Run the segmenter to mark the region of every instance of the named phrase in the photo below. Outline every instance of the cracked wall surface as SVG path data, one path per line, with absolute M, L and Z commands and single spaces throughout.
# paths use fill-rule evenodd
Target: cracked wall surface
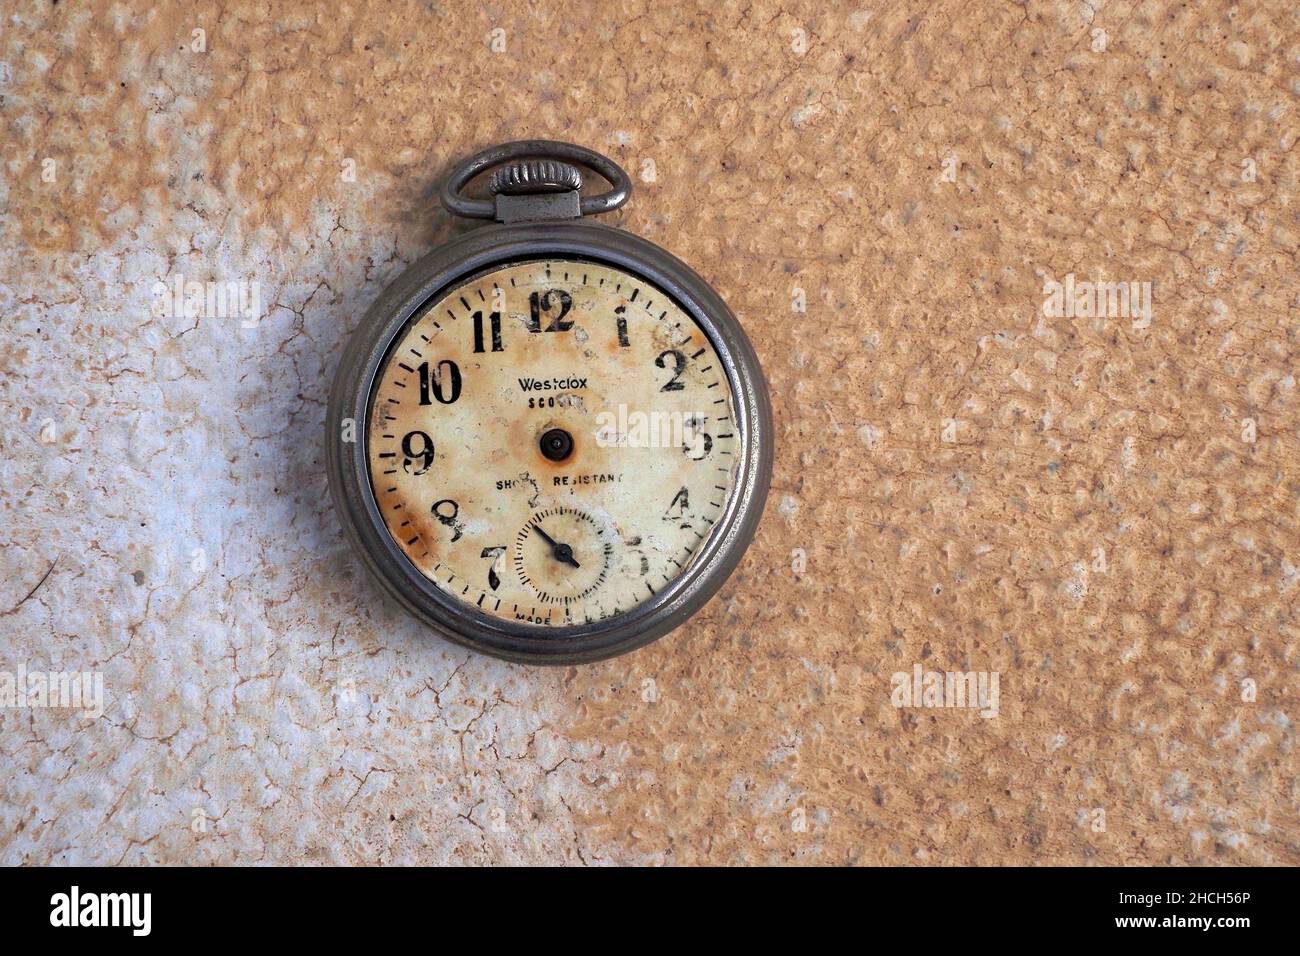
M 1295 717 L 1300 549 L 1300 417 L 1297 407 L 1300 14 L 1294 4 L 866 2 L 833 11 L 788 3 L 7 3 L 0 63 L 0 670 L 102 672 L 103 716 L 31 705 L 0 708 L 0 863 L 1300 863 Z M 470 655 L 431 636 L 386 599 L 348 550 L 326 494 L 322 449 L 325 396 L 346 337 L 377 293 L 419 255 L 462 230 L 436 204 L 449 164 L 497 141 L 566 137 L 614 156 L 638 181 L 631 204 L 608 219 L 682 256 L 721 291 L 750 333 L 771 384 L 778 441 L 772 495 L 756 541 L 733 579 L 688 626 L 637 653 L 591 667 L 538 671 Z M 998 672 L 1000 712 L 893 707 L 891 675 L 922 670 Z M 1046 282 L 1149 282 L 1151 317 L 1047 314 Z M 257 314 L 160 315 L 155 285 L 183 281 L 257 283 Z

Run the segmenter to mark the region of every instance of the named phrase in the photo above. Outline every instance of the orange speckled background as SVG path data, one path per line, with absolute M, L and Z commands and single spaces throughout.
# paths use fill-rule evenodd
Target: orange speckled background
M 0 359 L 5 483 L 0 491 L 0 663 L 104 670 L 108 703 L 96 722 L 59 712 L 0 712 L 0 860 L 7 862 L 330 862 L 1300 864 L 1295 714 L 1300 623 L 1300 421 L 1295 382 L 1300 342 L 1300 9 L 1292 3 L 864 3 L 831 11 L 787 3 L 231 3 L 17 3 L 0 39 Z M 736 576 L 693 622 L 649 648 L 597 666 L 541 672 L 472 656 L 426 635 L 366 580 L 327 502 L 321 452 L 325 392 L 347 334 L 386 282 L 456 230 L 435 199 L 449 164 L 497 141 L 565 137 L 613 155 L 638 181 L 632 202 L 609 220 L 668 248 L 716 285 L 746 326 L 770 378 L 778 443 L 765 523 Z M 151 316 L 151 287 L 173 277 L 262 282 L 260 322 Z M 999 672 L 1000 713 L 892 707 L 890 674 L 925 669 Z M 1152 283 L 1152 322 L 1045 315 L 1043 283 L 1065 278 Z

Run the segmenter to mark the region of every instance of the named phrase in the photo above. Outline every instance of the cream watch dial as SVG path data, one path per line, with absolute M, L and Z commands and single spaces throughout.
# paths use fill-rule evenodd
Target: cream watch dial
M 500 266 L 453 289 L 418 312 L 395 340 L 373 389 L 367 425 L 369 481 L 389 534 L 420 572 L 450 596 L 502 619 L 555 626 L 589 623 L 626 612 L 660 592 L 690 565 L 722 513 L 733 490 L 739 446 L 729 382 L 708 337 L 664 293 L 635 275 L 595 262 L 549 259 Z

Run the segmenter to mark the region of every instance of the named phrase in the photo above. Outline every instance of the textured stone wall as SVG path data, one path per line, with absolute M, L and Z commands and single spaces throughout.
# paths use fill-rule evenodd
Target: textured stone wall
M 1300 863 L 1295 719 L 1300 583 L 1300 417 L 1296 403 L 1300 17 L 1293 3 L 868 3 L 852 6 L 775 3 L 65 3 L 8 3 L 0 57 L 0 668 L 102 673 L 103 716 L 32 706 L 0 709 L 0 862 Z M 380 289 L 418 256 L 460 229 L 436 205 L 448 165 L 487 144 L 526 137 L 566 138 L 607 152 L 635 174 L 637 194 L 612 220 L 687 259 L 724 294 L 750 333 L 771 382 L 778 440 L 772 498 L 756 541 L 735 577 L 692 623 L 643 651 L 599 665 L 541 672 L 469 655 L 431 636 L 382 596 L 347 549 L 326 494 L 321 439 L 326 392 L 344 340 Z M 892 674 L 925 671 L 997 672 L 999 711 L 894 707 Z M 1053 314 L 1044 291 L 1067 279 L 1131 283 L 1150 311 Z M 156 282 L 245 282 L 249 310 L 160 317 Z

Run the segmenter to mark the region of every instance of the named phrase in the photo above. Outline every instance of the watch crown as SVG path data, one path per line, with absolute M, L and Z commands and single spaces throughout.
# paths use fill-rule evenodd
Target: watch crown
M 510 163 L 495 170 L 490 178 L 488 189 L 491 194 L 520 195 L 577 191 L 582 187 L 582 175 L 578 168 L 567 163 L 553 160 L 524 160 Z

